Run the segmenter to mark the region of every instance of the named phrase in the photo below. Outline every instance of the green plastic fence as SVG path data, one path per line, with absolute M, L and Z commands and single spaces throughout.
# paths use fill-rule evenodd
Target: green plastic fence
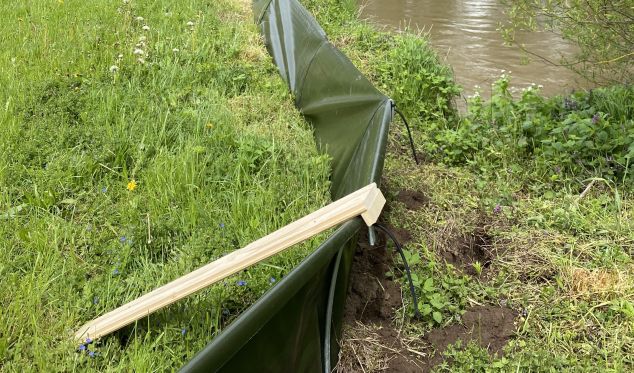
M 326 34 L 309 12 L 296 0 L 255 0 L 253 6 L 257 22 L 266 40 L 267 47 L 296 100 L 296 106 L 314 127 L 316 140 L 321 149 L 332 156 L 333 161 L 331 194 L 335 200 L 374 181 L 379 184 L 383 167 L 387 134 L 393 113 L 392 101 L 378 91 L 344 55 L 327 40 Z M 336 365 L 343 310 L 349 283 L 350 269 L 358 234 L 365 226 L 359 218 L 344 224 L 315 251 L 215 338 L 181 370 L 188 372 L 328 372 Z

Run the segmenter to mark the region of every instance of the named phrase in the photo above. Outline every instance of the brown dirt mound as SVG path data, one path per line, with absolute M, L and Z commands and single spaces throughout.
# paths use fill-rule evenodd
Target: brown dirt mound
M 488 349 L 491 354 L 502 354 L 502 350 L 508 341 L 515 332 L 515 318 L 518 313 L 509 308 L 492 306 L 477 306 L 468 310 L 462 317 L 462 324 L 455 325 L 451 325 L 445 328 L 432 330 L 424 338 L 433 346 L 436 351 L 441 353 L 451 344 L 459 340 L 465 343 L 472 341 L 476 341 L 482 347 Z
M 384 276 L 389 269 L 392 261 L 386 249 L 385 236 L 379 233 L 379 241 L 375 247 L 369 245 L 366 232 L 358 245 L 351 270 L 351 284 L 344 312 L 344 319 L 351 324 L 356 320 L 364 322 L 380 322 L 391 319 L 394 310 L 402 305 L 400 286 Z
M 341 360 L 337 368 L 338 372 L 355 372 L 376 371 L 399 372 L 420 372 L 424 364 L 420 362 L 408 352 L 400 334 L 391 324 L 396 310 L 402 306 L 401 288 L 398 284 L 385 276 L 386 272 L 390 270 L 392 263 L 391 255 L 386 249 L 386 238 L 381 232 L 377 232 L 379 237 L 376 247 L 370 246 L 365 232 L 359 243 L 353 261 L 351 272 L 351 284 L 344 312 L 344 317 L 348 331 L 342 345 Z M 405 241 L 404 237 L 390 227 L 400 241 Z
M 424 337 L 424 340 L 431 344 L 436 353 L 429 361 L 429 366 L 432 367 L 442 361 L 442 353 L 446 350 L 447 346 L 461 340 L 465 344 L 474 341 L 487 350 L 493 355 L 497 354 L 502 356 L 503 348 L 514 334 L 516 329 L 515 320 L 517 313 L 511 309 L 503 307 L 491 306 L 476 306 L 466 311 L 462 318 L 461 324 L 455 324 L 442 328 L 433 330 Z
M 491 250 L 492 241 L 492 237 L 488 234 L 484 228 L 476 228 L 473 232 L 458 237 L 451 242 L 448 248 L 445 249 L 442 254 L 446 262 L 451 264 L 465 273 L 473 276 L 478 275 L 473 265 L 476 261 L 481 264 L 483 269 L 487 269 L 490 265 L 493 257 Z
M 417 210 L 428 204 L 430 200 L 426 195 L 421 192 L 417 191 L 409 190 L 403 190 L 398 193 L 397 197 L 397 201 L 401 202 L 401 203 L 405 204 L 406 208 L 410 210 Z

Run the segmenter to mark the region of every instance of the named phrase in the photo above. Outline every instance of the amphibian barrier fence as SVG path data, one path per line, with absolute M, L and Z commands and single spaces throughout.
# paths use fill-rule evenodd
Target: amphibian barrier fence
M 393 112 L 391 100 L 379 92 L 341 52 L 329 42 L 324 31 L 308 11 L 296 0 L 255 0 L 253 6 L 256 20 L 266 40 L 267 47 L 294 97 L 296 105 L 314 128 L 317 145 L 332 157 L 331 195 L 336 199 L 373 182 L 379 184 L 383 167 L 387 135 Z M 314 252 L 217 336 L 183 368 L 184 372 L 222 371 L 231 372 L 328 372 L 336 365 L 338 353 L 338 339 L 341 333 L 343 310 L 349 283 L 350 269 L 358 235 L 365 226 L 360 217 L 342 225 Z

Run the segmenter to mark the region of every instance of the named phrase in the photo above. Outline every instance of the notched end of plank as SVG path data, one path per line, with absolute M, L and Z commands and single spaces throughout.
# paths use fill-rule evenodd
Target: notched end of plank
M 366 208 L 366 212 L 362 213 L 361 216 L 367 225 L 370 226 L 374 224 L 378 219 L 386 202 L 386 200 L 379 188 L 374 184 L 374 188 L 368 195 L 364 203 Z

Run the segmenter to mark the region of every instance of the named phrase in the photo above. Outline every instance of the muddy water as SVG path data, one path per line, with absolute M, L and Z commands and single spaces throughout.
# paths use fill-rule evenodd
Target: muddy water
M 463 97 L 474 93 L 474 86 L 481 86 L 480 90 L 485 98 L 490 95 L 490 85 L 501 75 L 502 71 L 512 71 L 511 85 L 518 91 L 532 84 L 543 85 L 542 92 L 550 96 L 569 92 L 573 89 L 587 86 L 578 76 L 563 67 L 558 67 L 526 54 L 516 47 L 505 46 L 501 34 L 497 29 L 501 21 L 506 19 L 498 0 L 360 0 L 362 16 L 382 25 L 399 28 L 421 29 L 430 33 L 432 44 L 442 58 L 453 67 L 456 79 L 464 88 Z M 528 50 L 536 52 L 554 62 L 559 62 L 561 55 L 572 55 L 575 50 L 573 46 L 551 33 L 539 32 L 523 32 L 518 35 L 518 39 Z

